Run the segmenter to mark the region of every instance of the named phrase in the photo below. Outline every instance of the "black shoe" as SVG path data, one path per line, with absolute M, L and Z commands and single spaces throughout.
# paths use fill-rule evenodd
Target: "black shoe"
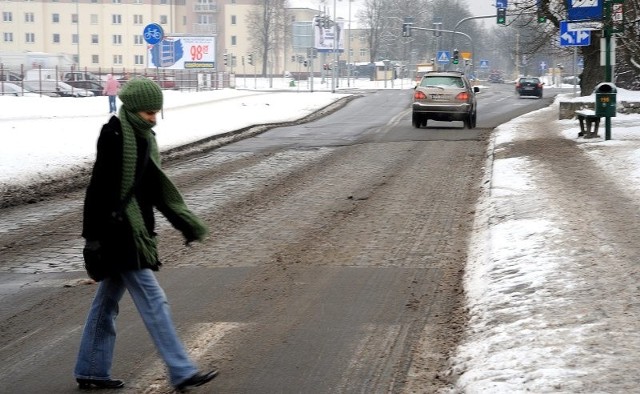
M 200 386 L 210 381 L 218 375 L 218 370 L 213 370 L 207 373 L 201 373 L 199 372 L 194 375 L 188 379 L 181 383 L 176 386 L 176 390 L 180 392 L 187 392 L 190 388 Z
M 92 388 L 101 389 L 114 389 L 123 388 L 125 384 L 122 380 L 114 380 L 110 379 L 106 380 L 86 379 L 82 379 L 78 378 L 77 381 L 80 389 L 94 389 Z

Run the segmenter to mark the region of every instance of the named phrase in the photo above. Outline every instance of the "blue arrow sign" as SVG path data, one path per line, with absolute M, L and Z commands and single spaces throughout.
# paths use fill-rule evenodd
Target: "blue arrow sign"
M 568 30 L 568 21 L 560 21 L 560 46 L 589 46 L 591 36 L 590 31 L 586 30 L 582 30 L 572 31 Z
M 438 51 L 436 61 L 439 63 L 449 63 L 450 59 L 450 52 L 448 51 Z
M 496 3 L 496 8 L 507 8 L 507 6 L 508 0 L 497 0 Z
M 150 45 L 154 45 L 162 41 L 164 34 L 162 27 L 158 24 L 152 23 L 146 26 L 143 31 L 143 36 L 145 41 Z
M 480 60 L 480 68 L 488 68 L 489 66 L 489 61 L 487 60 Z
M 601 20 L 603 16 L 603 0 L 566 0 L 568 20 L 573 21 Z

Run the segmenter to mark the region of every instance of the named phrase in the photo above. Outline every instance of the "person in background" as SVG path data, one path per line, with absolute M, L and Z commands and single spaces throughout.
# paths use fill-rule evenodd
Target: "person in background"
M 114 116 L 103 126 L 98 140 L 96 160 L 85 198 L 82 236 L 87 240 L 83 252 L 92 251 L 98 253 L 107 272 L 98 279 L 99 284 L 84 327 L 74 373 L 79 389 L 116 389 L 124 387 L 124 381 L 112 378 L 111 372 L 116 336 L 116 321 L 122 296 L 128 291 L 168 371 L 170 384 L 180 392 L 208 382 L 218 375 L 217 369 L 204 373 L 200 372 L 188 355 L 176 332 L 167 299 L 154 274 L 160 268 L 156 241 L 154 208 L 163 214 L 174 227 L 182 233 L 187 244 L 204 239 L 208 232 L 206 225 L 189 210 L 177 188 L 161 169 L 158 149 L 153 128 L 156 124 L 156 115 L 163 107 L 163 92 L 155 82 L 145 78 L 134 78 L 123 85 L 118 96 L 122 103 L 118 116 Z
M 107 80 L 103 89 L 103 95 L 108 95 L 109 105 L 109 114 L 116 114 L 116 98 L 120 85 L 119 81 L 111 74 L 107 74 Z

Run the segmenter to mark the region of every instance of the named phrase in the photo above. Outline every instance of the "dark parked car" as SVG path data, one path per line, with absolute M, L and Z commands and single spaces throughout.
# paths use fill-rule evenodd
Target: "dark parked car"
M 536 77 L 522 77 L 517 80 L 515 88 L 516 92 L 520 97 L 525 96 L 535 96 L 539 98 L 543 98 L 543 87 L 544 83 L 540 79 Z
M 476 100 L 475 93 L 479 91 L 479 87 L 473 87 L 466 76 L 462 72 L 452 71 L 443 72 L 434 71 L 425 73 L 418 85 L 414 89 L 412 109 L 412 122 L 415 128 L 426 127 L 428 119 L 440 121 L 463 121 L 466 128 L 472 129 L 476 127 Z
M 64 82 L 76 88 L 84 89 L 93 92 L 95 96 L 102 96 L 103 88 L 101 84 L 95 81 L 89 80 L 68 80 Z

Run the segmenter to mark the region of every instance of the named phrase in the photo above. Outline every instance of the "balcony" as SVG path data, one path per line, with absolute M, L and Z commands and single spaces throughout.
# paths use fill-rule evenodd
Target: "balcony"
M 215 3 L 196 3 L 192 6 L 194 7 L 194 12 L 201 13 L 216 13 L 217 11 L 217 4 Z
M 217 33 L 217 26 L 214 22 L 214 24 L 203 24 L 197 23 L 199 24 L 193 24 L 192 27 L 192 33 L 199 34 L 212 35 Z

